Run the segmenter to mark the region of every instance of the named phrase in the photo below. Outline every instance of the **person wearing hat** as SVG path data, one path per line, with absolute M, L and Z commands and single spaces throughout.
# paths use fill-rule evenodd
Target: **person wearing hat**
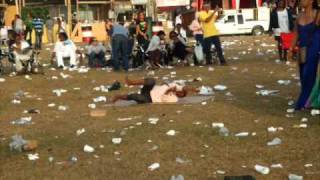
M 218 17 L 217 12 L 218 14 L 219 8 L 217 5 L 214 11 L 210 10 L 212 8 L 211 7 L 210 3 L 207 3 L 203 5 L 203 9 L 202 10 L 199 14 L 199 19 L 201 23 L 202 28 L 204 37 L 203 50 L 205 54 L 206 58 L 206 63 L 208 64 L 212 64 L 211 46 L 214 45 L 218 55 L 220 62 L 221 65 L 226 65 L 226 63 L 221 46 L 221 43 L 219 37 L 219 33 L 215 25 L 215 23 Z
M 93 68 L 94 67 L 102 67 L 106 65 L 105 54 L 106 48 L 101 44 L 103 43 L 98 42 L 96 38 L 93 38 L 93 39 L 89 46 L 88 47 L 88 56 L 89 58 L 88 63 L 89 67 Z

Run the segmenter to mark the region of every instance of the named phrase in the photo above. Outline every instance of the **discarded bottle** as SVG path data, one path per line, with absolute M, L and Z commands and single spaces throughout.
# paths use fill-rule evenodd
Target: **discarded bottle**
M 219 135 L 222 136 L 226 137 L 229 136 L 229 130 L 225 127 L 221 127 L 219 130 Z

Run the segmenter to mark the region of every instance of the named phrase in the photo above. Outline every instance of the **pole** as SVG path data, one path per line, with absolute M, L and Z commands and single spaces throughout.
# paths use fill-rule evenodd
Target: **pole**
M 71 4 L 71 0 L 67 0 L 67 4 L 68 16 L 68 31 L 69 29 L 68 33 L 69 37 L 71 36 L 72 32 L 72 13 Z

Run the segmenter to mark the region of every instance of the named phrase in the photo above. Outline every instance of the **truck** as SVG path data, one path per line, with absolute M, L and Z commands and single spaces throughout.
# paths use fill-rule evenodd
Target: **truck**
M 215 24 L 217 29 L 220 33 L 222 35 L 226 35 L 247 34 L 251 34 L 256 36 L 261 35 L 266 31 L 269 29 L 270 16 L 270 12 L 269 9 L 262 9 L 257 11 L 256 10 L 256 14 L 254 11 L 243 11 L 235 11 L 237 10 L 229 11 L 224 11 L 224 12 L 216 22 Z

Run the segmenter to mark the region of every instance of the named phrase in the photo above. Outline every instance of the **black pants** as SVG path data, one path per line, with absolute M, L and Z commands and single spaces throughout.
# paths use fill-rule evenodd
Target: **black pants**
M 43 32 L 41 31 L 36 31 L 35 34 L 36 32 L 35 45 L 35 49 L 39 49 L 40 51 L 42 43 L 42 38 Z
M 206 60 L 207 64 L 211 64 L 212 63 L 211 46 L 214 45 L 218 55 L 221 64 L 226 62 L 224 58 L 223 53 L 221 46 L 221 42 L 220 41 L 219 36 L 211 36 L 209 37 L 204 38 L 203 48 L 204 54 L 205 52 Z
M 90 67 L 102 67 L 106 65 L 105 54 L 103 51 L 98 52 L 100 53 L 91 52 L 89 55 L 89 61 L 88 63 Z
M 276 36 L 274 37 L 277 42 L 278 51 L 280 60 L 283 61 L 287 61 L 287 50 L 284 50 L 282 47 L 282 41 L 280 36 Z
M 140 94 L 132 94 L 128 95 L 127 99 L 130 100 L 136 101 L 137 103 L 142 104 L 147 103 L 151 103 L 152 101 L 150 94 L 151 89 L 152 90 L 156 83 L 155 79 L 151 78 L 147 78 L 144 80 L 144 84 L 141 90 Z

